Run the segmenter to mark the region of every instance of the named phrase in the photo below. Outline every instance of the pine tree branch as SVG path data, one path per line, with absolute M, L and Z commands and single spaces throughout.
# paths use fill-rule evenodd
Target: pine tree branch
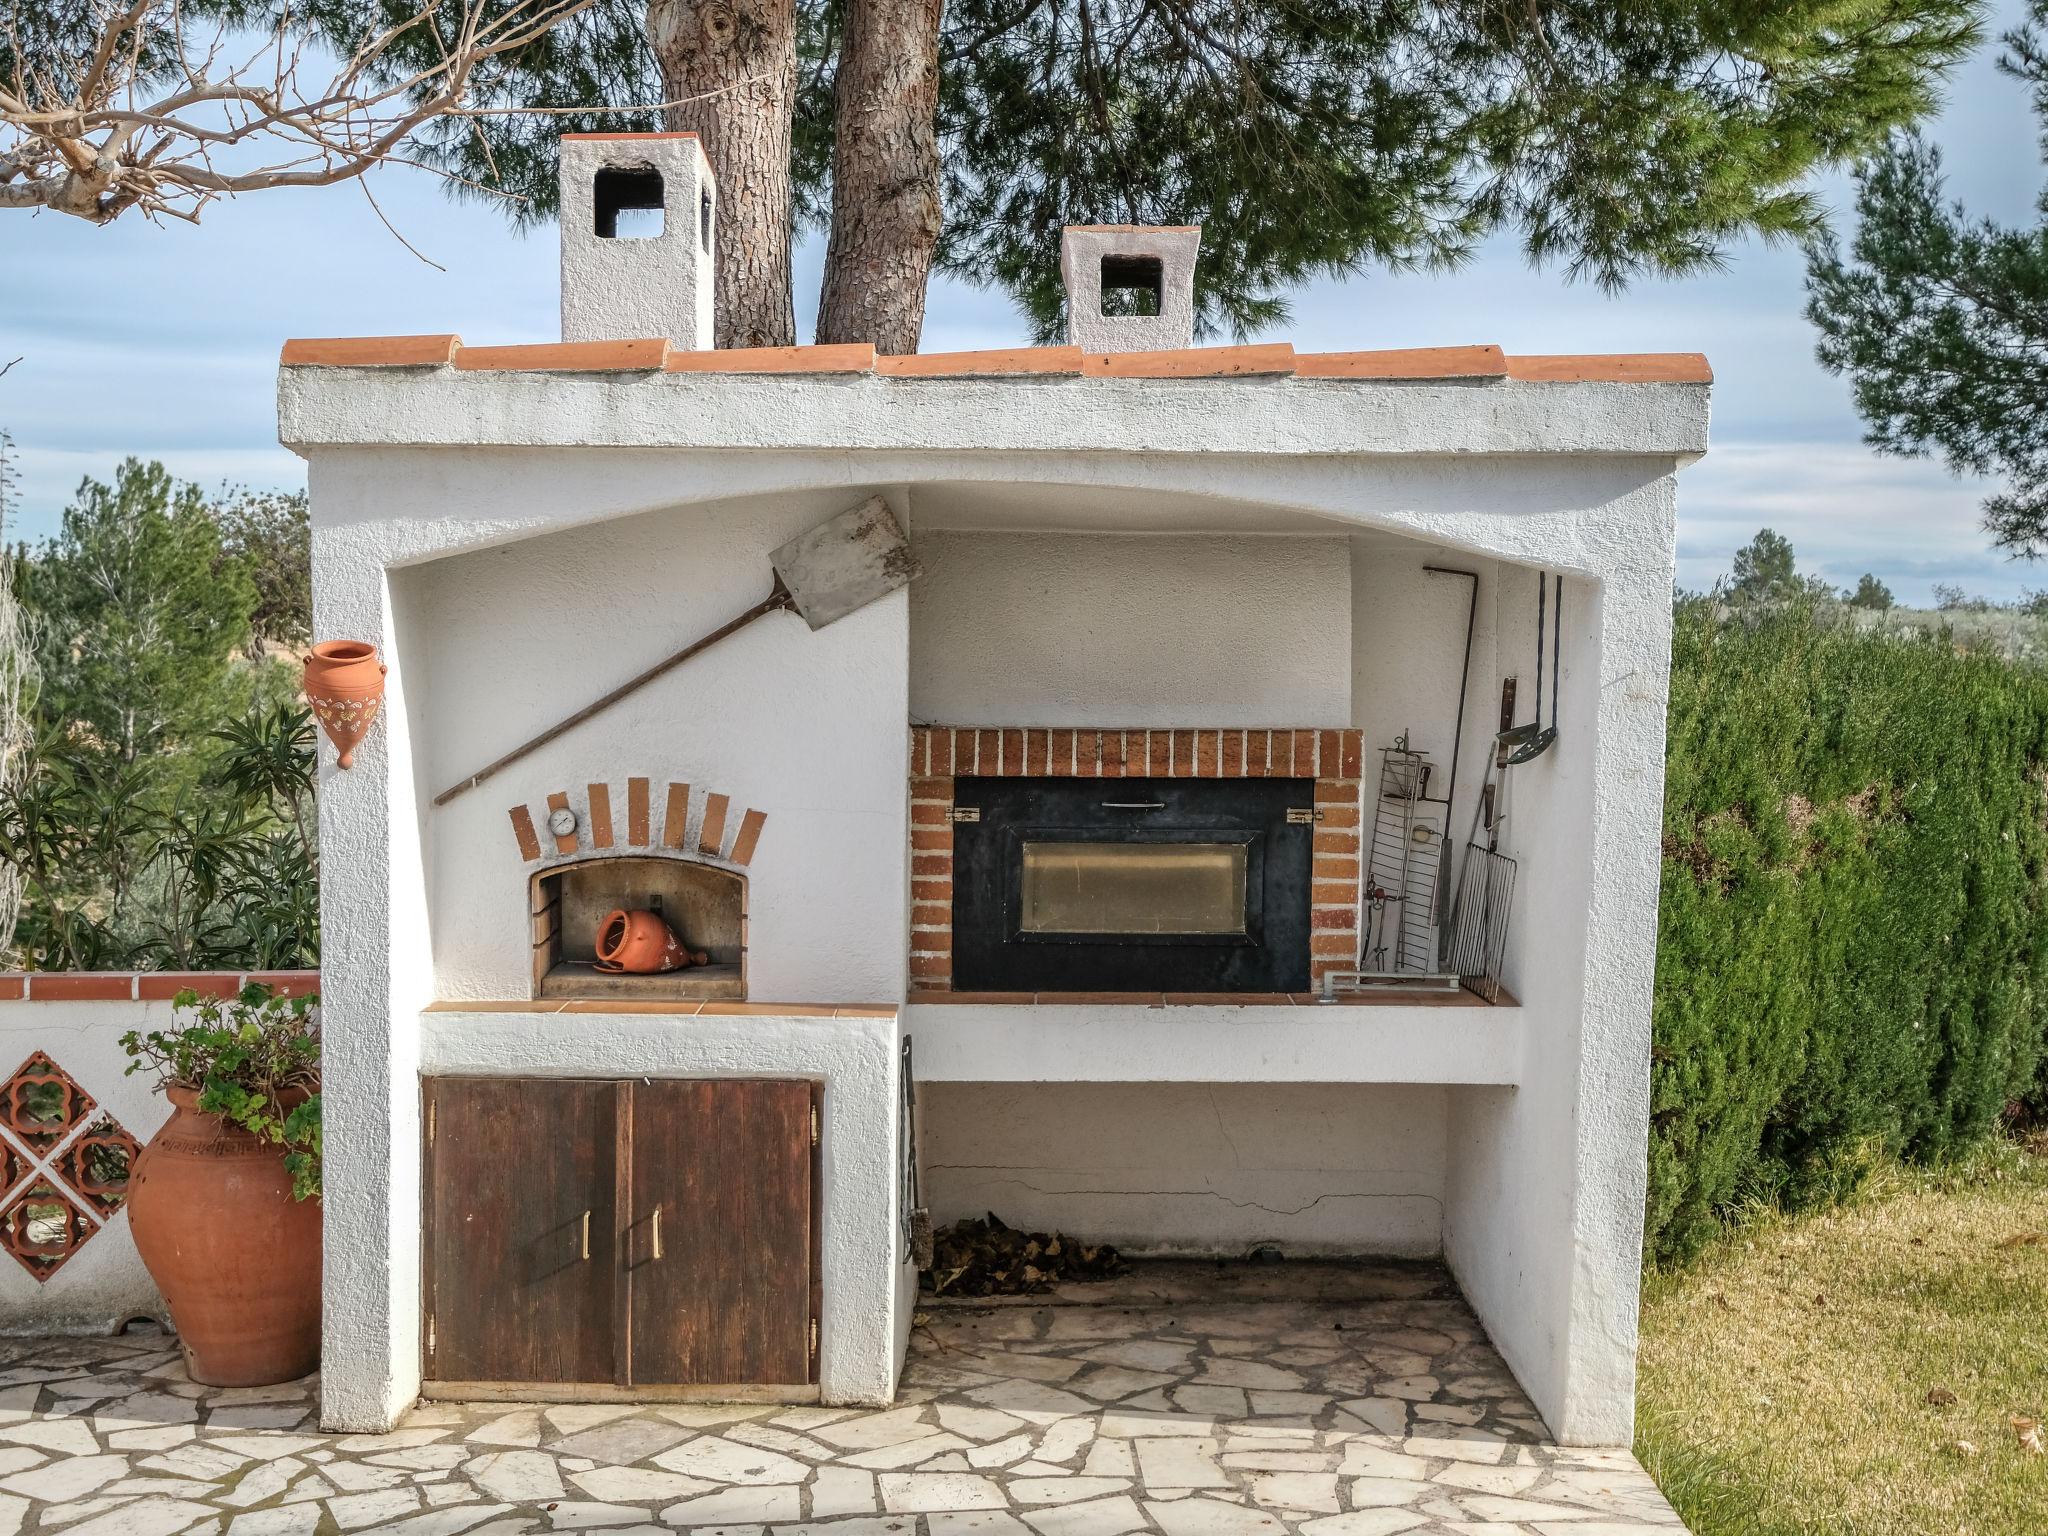
M 407 164 L 462 181 L 409 148 L 437 120 L 519 115 L 647 113 L 685 104 L 681 101 L 561 106 L 497 102 L 504 64 L 602 0 L 423 0 L 420 9 L 374 28 L 344 50 L 320 90 L 304 92 L 298 81 L 308 51 L 324 41 L 311 23 L 286 11 L 252 55 L 222 68 L 221 59 L 236 35 L 225 20 L 204 38 L 177 0 L 88 0 L 90 22 L 72 42 L 79 50 L 26 57 L 21 40 L 36 0 L 4 0 L 11 24 L 0 30 L 0 61 L 12 61 L 12 79 L 0 78 L 0 208 L 46 208 L 103 224 L 129 210 L 192 220 L 215 198 L 277 188 L 325 186 L 359 178 L 379 164 Z

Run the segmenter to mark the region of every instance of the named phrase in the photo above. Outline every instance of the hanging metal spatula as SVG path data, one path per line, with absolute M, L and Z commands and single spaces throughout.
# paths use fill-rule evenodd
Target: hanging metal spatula
M 769 596 L 724 625 L 679 650 L 435 796 L 434 805 L 443 805 L 763 616 L 783 609 L 799 614 L 813 632 L 901 588 L 921 574 L 921 568 L 888 504 L 874 495 L 853 508 L 784 543 L 769 555 L 774 581 Z

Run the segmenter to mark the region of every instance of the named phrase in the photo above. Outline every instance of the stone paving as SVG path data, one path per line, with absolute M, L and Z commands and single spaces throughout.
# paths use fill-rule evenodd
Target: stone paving
M 160 1336 L 83 1340 L 0 1340 L 0 1536 L 63 1530 L 69 1536 L 167 1536 L 184 1531 L 243 1536 L 494 1536 L 564 1530 L 728 1536 L 1124 1536 L 1673 1536 L 1684 1528 L 1630 1454 L 1556 1448 L 1443 1272 L 1429 1265 L 1287 1266 L 1275 1270 L 1154 1265 L 1104 1287 L 1072 1287 L 1049 1304 L 934 1305 L 920 1315 L 899 1403 L 888 1410 L 774 1406 L 425 1404 L 389 1435 L 327 1435 L 317 1431 L 314 1381 L 261 1389 L 209 1389 L 188 1380 L 174 1342 Z

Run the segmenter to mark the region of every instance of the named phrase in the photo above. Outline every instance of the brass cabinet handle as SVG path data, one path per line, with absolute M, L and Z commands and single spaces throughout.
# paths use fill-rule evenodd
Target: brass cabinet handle
M 587 1262 L 590 1258 L 590 1235 L 591 1213 L 587 1208 L 582 1215 L 581 1222 L 581 1259 Z
M 652 1236 L 653 1258 L 658 1261 L 663 1257 L 663 1251 L 661 1235 L 661 1208 L 658 1204 L 654 1209 L 652 1221 Z

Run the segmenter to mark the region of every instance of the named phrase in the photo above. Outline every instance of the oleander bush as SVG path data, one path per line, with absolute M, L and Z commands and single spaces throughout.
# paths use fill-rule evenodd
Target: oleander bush
M 1701 598 L 1678 604 L 1674 642 L 1654 1036 L 1648 1242 L 1653 1260 L 1687 1258 L 1746 1200 L 1796 1206 L 1836 1196 L 1882 1155 L 1935 1162 L 1985 1136 L 2009 1107 L 2041 1099 L 2048 1013 L 2048 669 L 1957 645 L 1951 635 L 1861 629 L 1824 601 L 1732 609 Z

